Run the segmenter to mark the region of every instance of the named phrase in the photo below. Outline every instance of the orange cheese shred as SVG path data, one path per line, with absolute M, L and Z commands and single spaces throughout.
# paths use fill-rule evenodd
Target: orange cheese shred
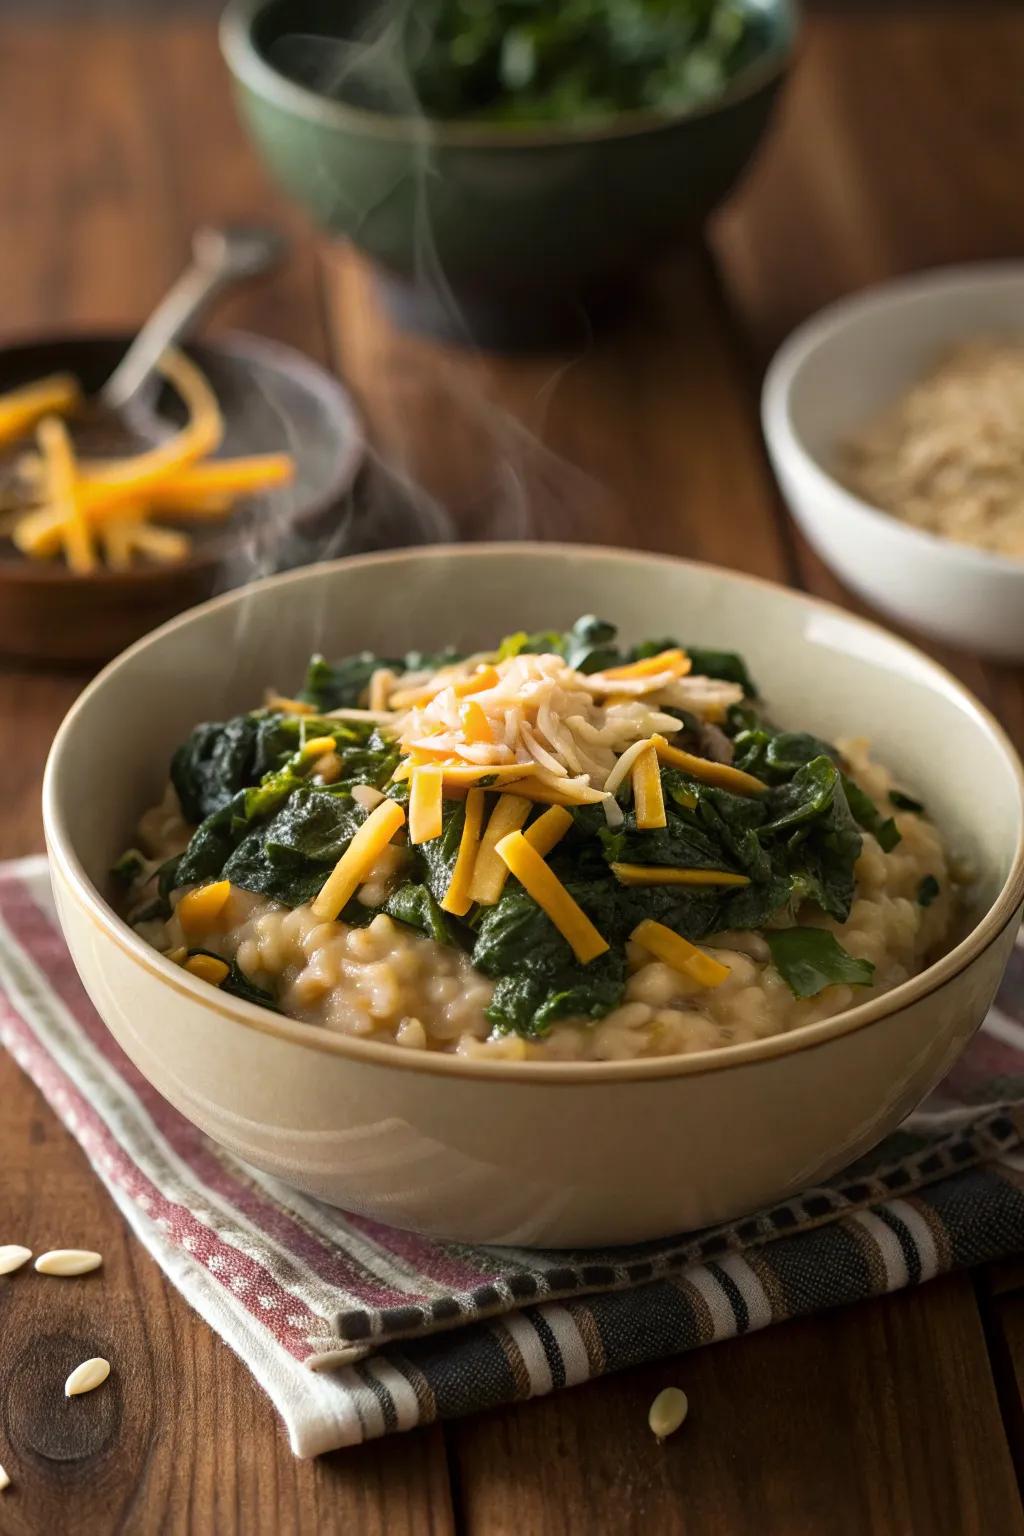
M 765 783 L 752 775 L 728 765 L 711 761 L 670 745 L 661 735 L 655 735 L 652 740 L 659 759 L 666 764 L 677 767 L 699 781 L 729 790 L 740 795 L 751 796 L 763 794 L 768 787 Z
M 508 868 L 496 851 L 497 845 L 505 836 L 521 828 L 532 808 L 531 800 L 511 793 L 499 795 L 490 815 L 478 848 L 470 891 L 471 900 L 483 905 L 493 905 L 499 900 L 508 877 Z
M 605 679 L 631 681 L 672 671 L 676 677 L 686 675 L 693 665 L 683 649 L 673 648 L 631 663 L 605 670 L 602 675 Z
M 685 867 L 661 866 L 649 866 L 626 863 L 612 862 L 610 868 L 620 884 L 631 887 L 669 885 L 701 887 L 745 887 L 751 883 L 747 876 L 732 872 Z
M 442 909 L 456 916 L 464 916 L 471 904 L 471 889 L 480 836 L 484 805 L 484 792 L 479 789 L 472 789 L 467 793 L 464 824 L 458 852 L 449 885 L 441 902 Z
M 409 841 L 416 846 L 441 836 L 443 821 L 443 767 L 439 764 L 416 765 L 411 772 L 409 806 Z
M 631 933 L 632 940 L 671 968 L 704 986 L 715 987 L 725 981 L 730 973 L 729 967 L 724 965 L 664 925 L 651 919 L 644 919 Z
M 518 830 L 505 837 L 497 844 L 497 853 L 569 944 L 579 962 L 586 965 L 608 950 L 610 946 L 535 848 Z
M 636 825 L 639 830 L 652 830 L 667 827 L 667 817 L 662 788 L 660 765 L 655 747 L 649 745 L 638 756 L 632 770 L 632 779 Z
M 544 858 L 550 853 L 572 825 L 573 819 L 568 810 L 562 806 L 552 805 L 549 809 L 538 817 L 526 830 L 524 834 L 526 841 Z
M 71 374 L 55 374 L 9 391 L 0 395 L 0 445 L 13 442 L 32 430 L 44 416 L 65 414 L 76 406 L 81 398 L 81 391 L 76 379 Z
M 478 703 L 471 699 L 462 706 L 460 713 L 463 735 L 469 744 L 490 744 L 494 741 L 492 728 L 484 711 Z
M 405 811 L 395 800 L 386 799 L 373 809 L 357 831 L 311 905 L 312 914 L 322 921 L 334 921 L 361 884 L 366 880 L 373 864 L 405 822 Z

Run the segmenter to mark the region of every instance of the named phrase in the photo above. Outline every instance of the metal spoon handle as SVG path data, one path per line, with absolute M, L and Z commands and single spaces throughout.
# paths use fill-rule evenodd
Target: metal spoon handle
M 188 334 L 201 314 L 224 289 L 270 269 L 279 259 L 284 246 L 281 237 L 269 229 L 237 227 L 216 228 L 202 227 L 193 236 L 192 261 L 154 311 L 98 394 L 103 404 L 112 409 L 124 409 L 149 380 L 165 350 Z

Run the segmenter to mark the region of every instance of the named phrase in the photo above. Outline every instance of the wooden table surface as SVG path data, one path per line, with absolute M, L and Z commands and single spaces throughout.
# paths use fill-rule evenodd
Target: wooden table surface
M 708 249 L 682 253 L 650 274 L 632 318 L 581 356 L 513 362 L 471 357 L 396 335 L 379 313 L 366 272 L 347 254 L 323 255 L 300 215 L 271 190 L 234 121 L 209 18 L 169 7 L 160 20 L 126 6 L 108 21 L 56 20 L 24 9 L 0 10 L 0 333 L 134 322 L 176 272 L 198 220 L 272 216 L 295 237 L 287 273 L 235 302 L 221 317 L 291 341 L 340 369 L 360 398 L 380 456 L 426 490 L 417 503 L 371 479 L 369 511 L 464 533 L 586 538 L 698 556 L 853 603 L 794 535 L 762 455 L 756 409 L 759 374 L 769 351 L 798 319 L 836 295 L 897 272 L 951 260 L 1021 255 L 1024 244 L 1024 15 L 1013 5 L 891 4 L 815 8 L 778 126 L 751 177 L 713 227 Z M 1010 1263 L 768 1331 L 548 1398 L 304 1463 L 293 1461 L 268 1402 L 228 1349 L 189 1311 L 127 1231 L 78 1149 L 9 1059 L 0 1060 L 0 1241 L 83 1244 L 105 1252 L 103 1282 L 45 1288 L 0 1282 L 0 1458 L 17 1482 L 0 1500 L 0 1533 L 360 1533 L 786 1533 L 1024 1533 L 1024 1265 Z M 0 678 L 0 856 L 39 850 L 38 789 L 47 743 L 83 677 L 9 667 Z M 120 1366 L 79 1440 L 62 1426 L 41 1383 L 94 1351 Z M 1019 673 L 940 653 L 1024 743 L 1024 687 Z M 650 1398 L 667 1383 L 684 1384 L 693 1406 L 684 1434 L 659 1451 L 644 1424 Z

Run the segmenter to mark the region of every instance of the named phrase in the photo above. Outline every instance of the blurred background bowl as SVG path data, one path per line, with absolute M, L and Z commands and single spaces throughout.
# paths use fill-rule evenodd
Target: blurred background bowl
M 274 64 L 275 45 L 298 32 L 348 39 L 357 33 L 367 9 L 353 0 L 230 0 L 222 25 L 222 44 L 244 121 L 274 174 L 329 232 L 347 236 L 391 277 L 390 299 L 403 321 L 421 328 L 503 346 L 532 345 L 552 338 L 574 298 L 592 301 L 621 286 L 621 278 L 699 225 L 734 184 L 761 138 L 793 49 L 798 24 L 794 0 L 748 0 L 761 34 L 758 52 L 714 98 L 673 114 L 631 111 L 598 120 L 519 123 L 404 117 L 364 110 L 300 85 Z
M 87 576 L 70 571 L 62 559 L 32 560 L 22 554 L 6 539 L 0 539 L 0 654 L 34 661 L 88 663 L 106 660 L 153 627 L 216 592 L 287 565 L 290 541 L 322 534 L 341 516 L 340 504 L 356 477 L 365 449 L 364 432 L 346 389 L 322 368 L 288 346 L 246 333 L 230 333 L 184 348 L 203 371 L 215 391 L 224 417 L 224 435 L 218 458 L 285 450 L 295 458 L 295 480 L 283 488 L 241 501 L 229 520 L 197 534 L 190 558 L 169 565 L 138 565 L 122 573 L 103 568 Z M 131 333 L 44 338 L 0 350 L 0 393 L 56 372 L 70 371 L 90 394 L 105 381 L 133 338 Z
M 1000 262 L 939 269 L 881 285 L 827 307 L 795 331 L 777 353 L 767 373 L 762 398 L 763 428 L 772 462 L 791 513 L 813 547 L 842 580 L 881 611 L 930 636 L 962 648 L 1006 660 L 1024 661 L 1024 562 L 950 540 L 911 525 L 857 497 L 836 478 L 836 463 L 841 444 L 928 372 L 950 345 L 983 337 L 1020 338 L 1024 333 L 1024 262 Z

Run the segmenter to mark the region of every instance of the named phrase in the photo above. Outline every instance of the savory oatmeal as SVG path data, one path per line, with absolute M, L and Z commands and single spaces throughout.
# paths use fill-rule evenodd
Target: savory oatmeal
M 621 652 L 612 627 L 588 617 L 566 634 L 513 635 L 491 653 L 383 659 L 363 653 L 333 666 L 314 657 L 302 692 L 226 722 L 200 724 L 174 756 L 167 795 L 139 822 L 138 843 L 117 865 L 129 918 L 146 938 L 178 963 L 222 989 L 321 1027 L 410 1049 L 498 1059 L 601 1060 L 681 1054 L 762 1038 L 831 1016 L 916 974 L 947 941 L 956 897 L 942 843 L 923 806 L 900 788 L 859 739 L 831 743 L 769 724 L 741 658 L 662 640 Z

